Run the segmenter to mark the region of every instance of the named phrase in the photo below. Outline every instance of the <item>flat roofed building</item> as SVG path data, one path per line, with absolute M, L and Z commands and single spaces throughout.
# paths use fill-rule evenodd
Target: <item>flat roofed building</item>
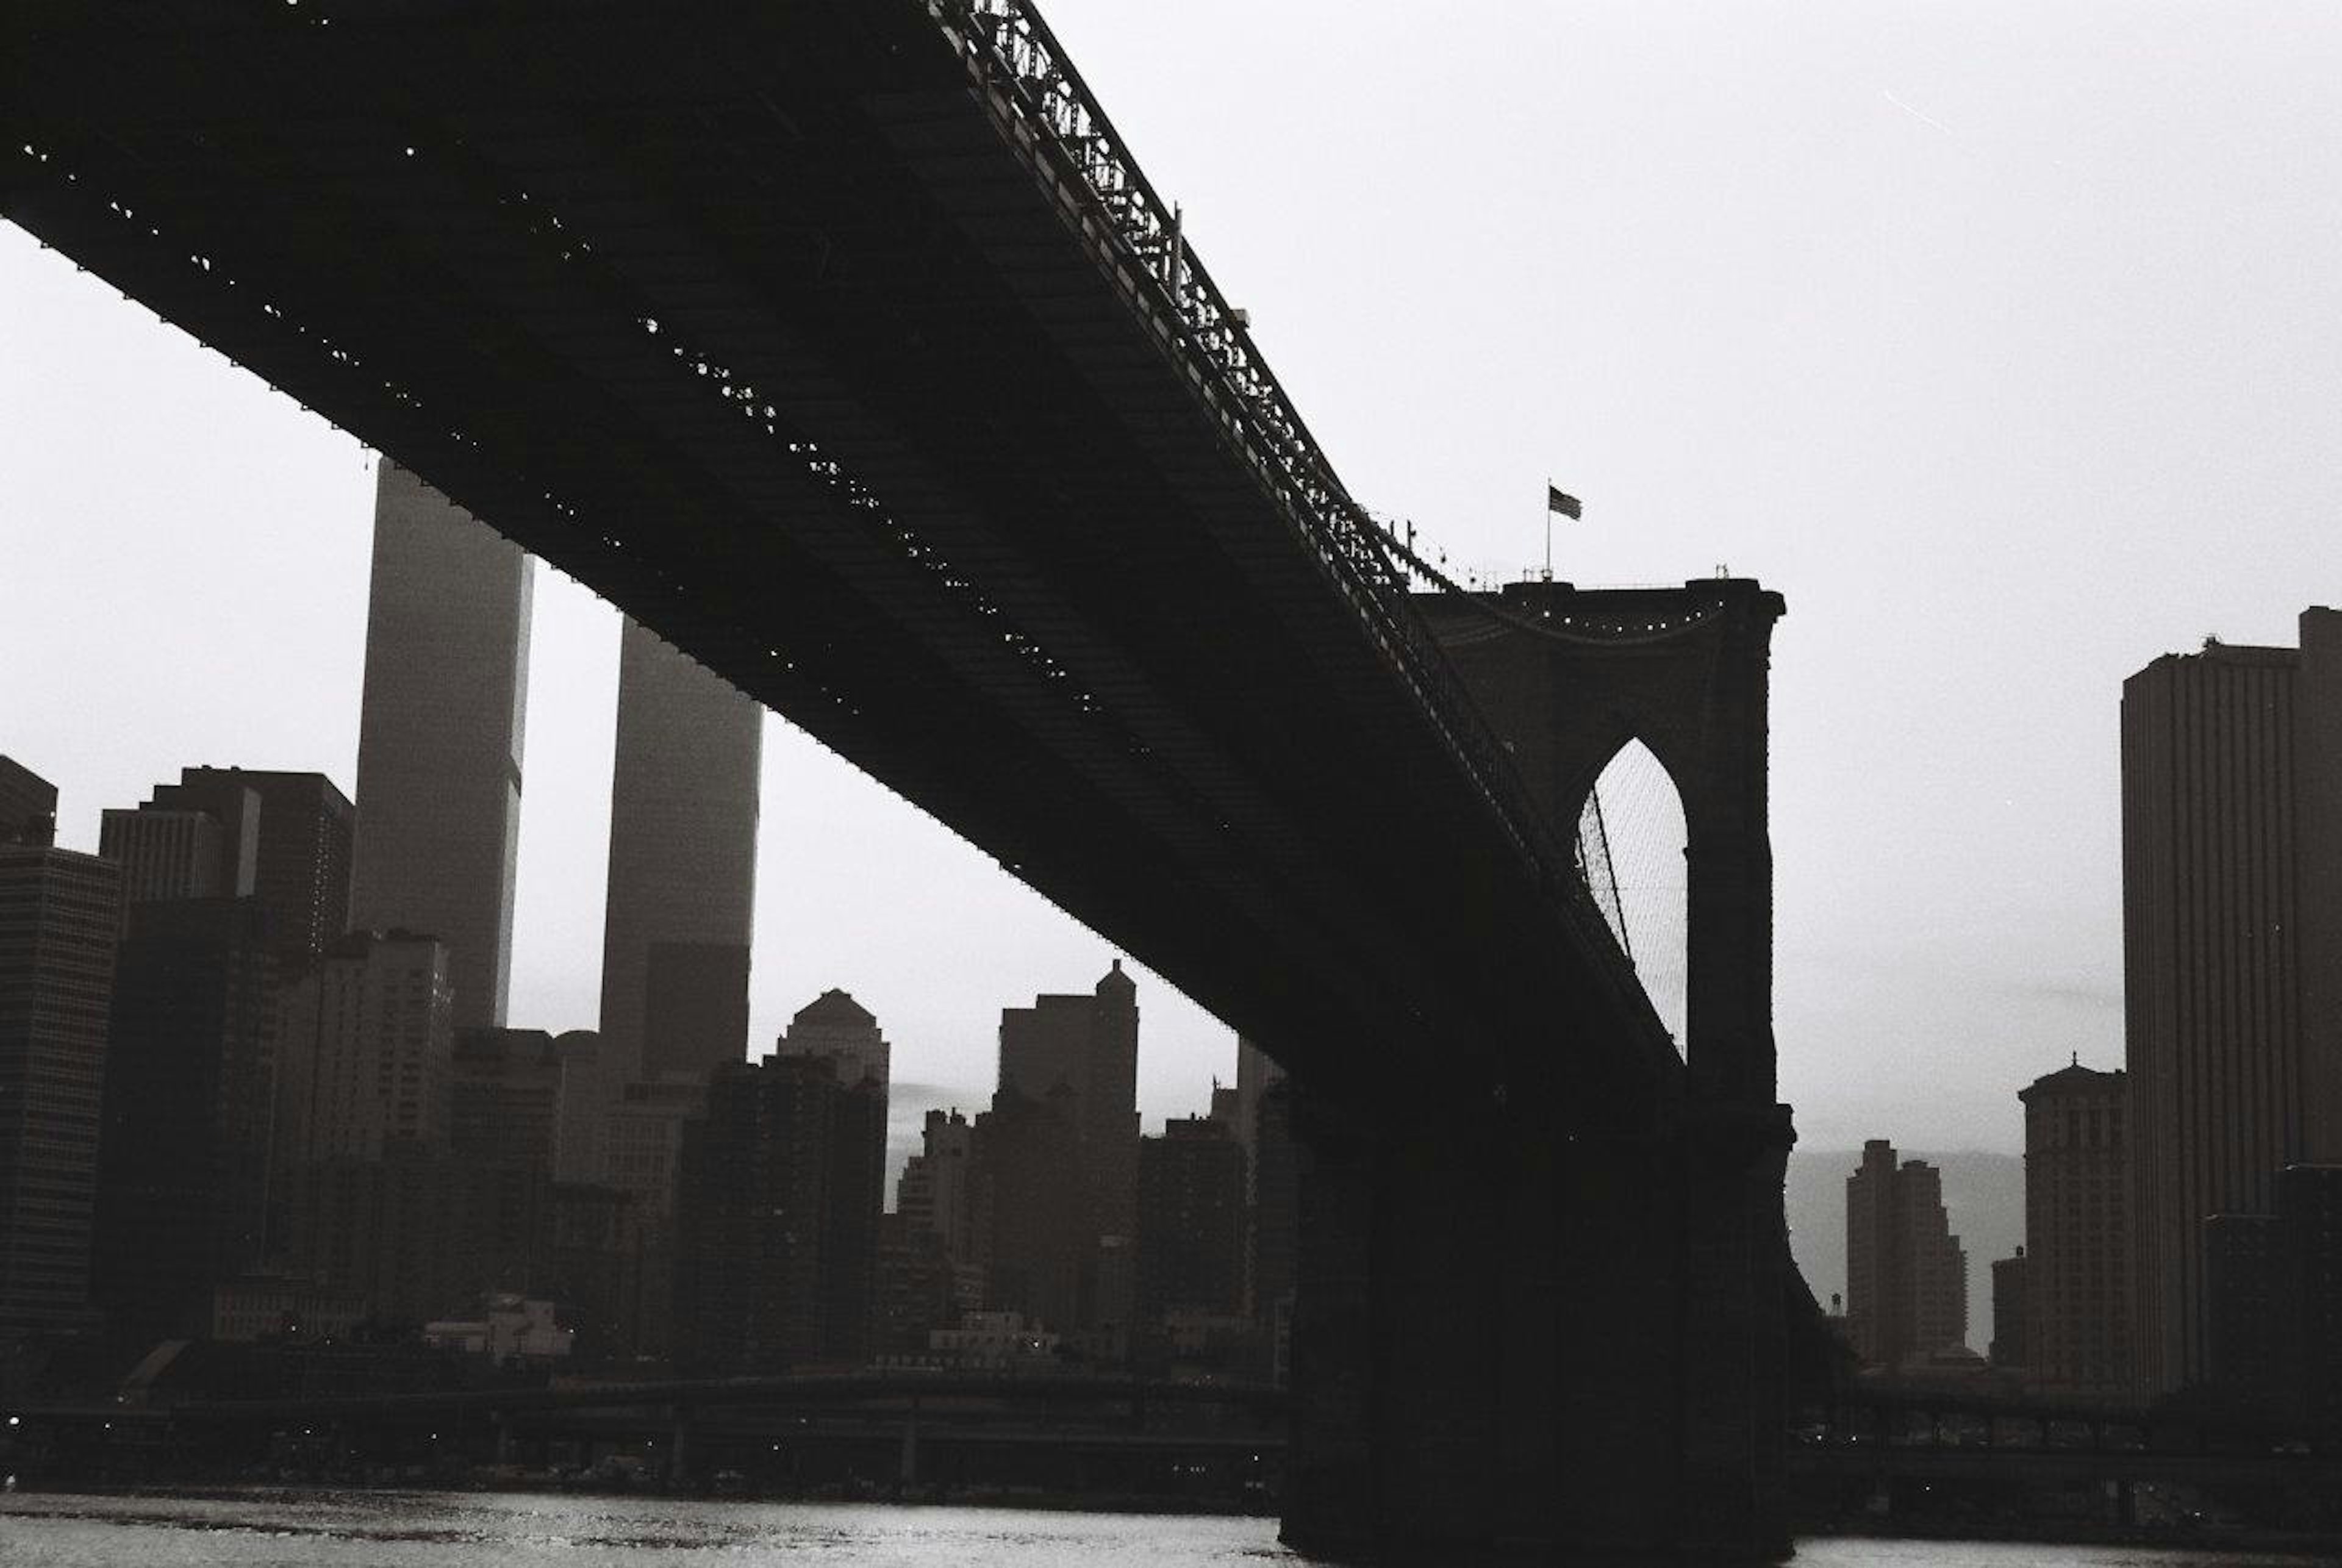
M 108 1020 L 118 938 L 120 867 L 104 858 L 46 847 L 0 844 L 0 1335 L 70 1330 L 86 1325 Z
M 531 609 L 532 563 L 524 552 L 386 459 L 379 468 L 357 767 L 357 811 L 349 918 L 353 929 L 426 932 L 445 944 L 455 1024 L 502 1027 L 506 1016 Z
M 2274 1213 L 2279 1172 L 2290 1163 L 2342 1161 L 2342 613 L 2314 607 L 2300 614 L 2298 648 L 2227 645 L 2209 639 L 2197 654 L 2163 655 L 2125 681 L 2121 702 L 2127 1067 L 2129 1075 L 2135 1393 L 2152 1397 L 2210 1376 L 2207 1217 Z
M 679 1072 L 702 1078 L 714 1067 L 745 1059 L 764 714 L 757 704 L 630 619 L 623 622 L 613 780 L 600 1028 L 628 1080 Z

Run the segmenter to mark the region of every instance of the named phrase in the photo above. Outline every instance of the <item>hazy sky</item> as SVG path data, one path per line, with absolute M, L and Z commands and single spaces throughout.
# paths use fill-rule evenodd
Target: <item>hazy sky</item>
M 2117 700 L 2124 674 L 2206 635 L 2289 644 L 2299 608 L 2338 599 L 2335 522 L 2342 516 L 2342 14 L 2313 4 L 1425 5 L 1051 0 L 1049 16 L 1364 504 L 1413 520 L 1455 560 L 1507 576 L 1538 557 L 1545 477 L 1586 498 L 1587 518 L 1558 539 L 1559 574 L 1583 583 L 1673 582 L 1727 564 L 1787 594 L 1774 664 L 1774 790 L 1782 1085 L 1807 1145 L 2017 1146 L 2017 1087 L 2067 1057 L 2114 1066 L 2121 1054 Z M 321 769 L 352 786 L 372 481 L 361 446 L 0 226 L 0 747 L 61 784 L 64 842 L 93 848 L 98 815 L 192 762 Z M 1037 991 L 1087 988 L 1113 953 L 931 822 L 776 721 L 768 739 L 753 1028 L 760 1047 L 819 989 L 844 985 L 874 1008 L 895 1044 L 896 1081 L 953 1086 L 964 1102 L 990 1084 L 996 1011 Z M 617 647 L 613 613 L 571 582 L 539 572 L 513 1019 L 557 1029 L 593 1022 Z M 1149 1119 L 1194 1109 L 1231 1057 L 1227 1032 L 1143 975 L 1142 1094 Z

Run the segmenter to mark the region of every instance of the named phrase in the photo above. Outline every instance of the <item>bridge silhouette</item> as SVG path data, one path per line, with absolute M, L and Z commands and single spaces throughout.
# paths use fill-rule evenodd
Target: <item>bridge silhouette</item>
M 1486 594 L 1413 592 L 1430 578 L 1354 503 L 1229 304 L 1042 19 L 1026 0 L 816 0 L 779 6 L 375 0 L 276 5 L 194 0 L 124 10 L 25 0 L 10 10 L 0 202 L 10 220 L 402 464 L 916 803 L 1265 1047 L 1295 1075 L 1309 1164 L 1296 1318 L 1289 1541 L 1325 1553 L 1766 1556 L 1781 1550 L 1778 1429 L 1789 1268 L 1779 1209 L 1788 1116 L 1775 1102 L 1764 754 L 1767 642 L 1781 601 L 1746 580 L 1623 595 L 1533 583 Z M 1687 1015 L 1679 1054 L 1586 888 L 1574 829 L 1596 774 L 1631 740 L 1649 746 L 1682 792 L 1689 842 Z

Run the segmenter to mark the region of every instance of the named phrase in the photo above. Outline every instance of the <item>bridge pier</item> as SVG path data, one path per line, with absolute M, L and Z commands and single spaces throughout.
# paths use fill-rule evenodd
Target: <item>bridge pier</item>
M 1365 1111 L 1306 1104 L 1298 1115 L 1306 1148 L 1285 1540 L 1301 1551 L 1341 1560 L 1380 1563 L 1760 1563 L 1787 1554 L 1780 1483 L 1787 1265 L 1779 1205 L 1788 1120 L 1683 1114 L 1646 1129 L 1561 1132 L 1550 1101 L 1529 1108 L 1486 1104 Z

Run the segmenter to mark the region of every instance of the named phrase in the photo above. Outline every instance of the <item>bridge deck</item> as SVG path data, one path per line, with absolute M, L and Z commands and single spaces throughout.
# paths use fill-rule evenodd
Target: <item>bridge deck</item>
M 1486 738 L 1422 655 L 1408 610 L 1315 520 L 1166 288 L 987 55 L 979 17 L 918 0 L 644 6 L 583 0 L 487 8 L 414 0 L 275 6 L 175 0 L 125 10 L 28 0 L 10 11 L 0 199 L 9 218 L 398 461 L 905 794 L 1293 1064 L 1337 1050 L 1406 1073 L 1467 1053 L 1483 1076 L 1575 1078 L 1589 1104 L 1672 1093 L 1675 1057 L 1567 865 L 1566 844 L 1481 755 Z

